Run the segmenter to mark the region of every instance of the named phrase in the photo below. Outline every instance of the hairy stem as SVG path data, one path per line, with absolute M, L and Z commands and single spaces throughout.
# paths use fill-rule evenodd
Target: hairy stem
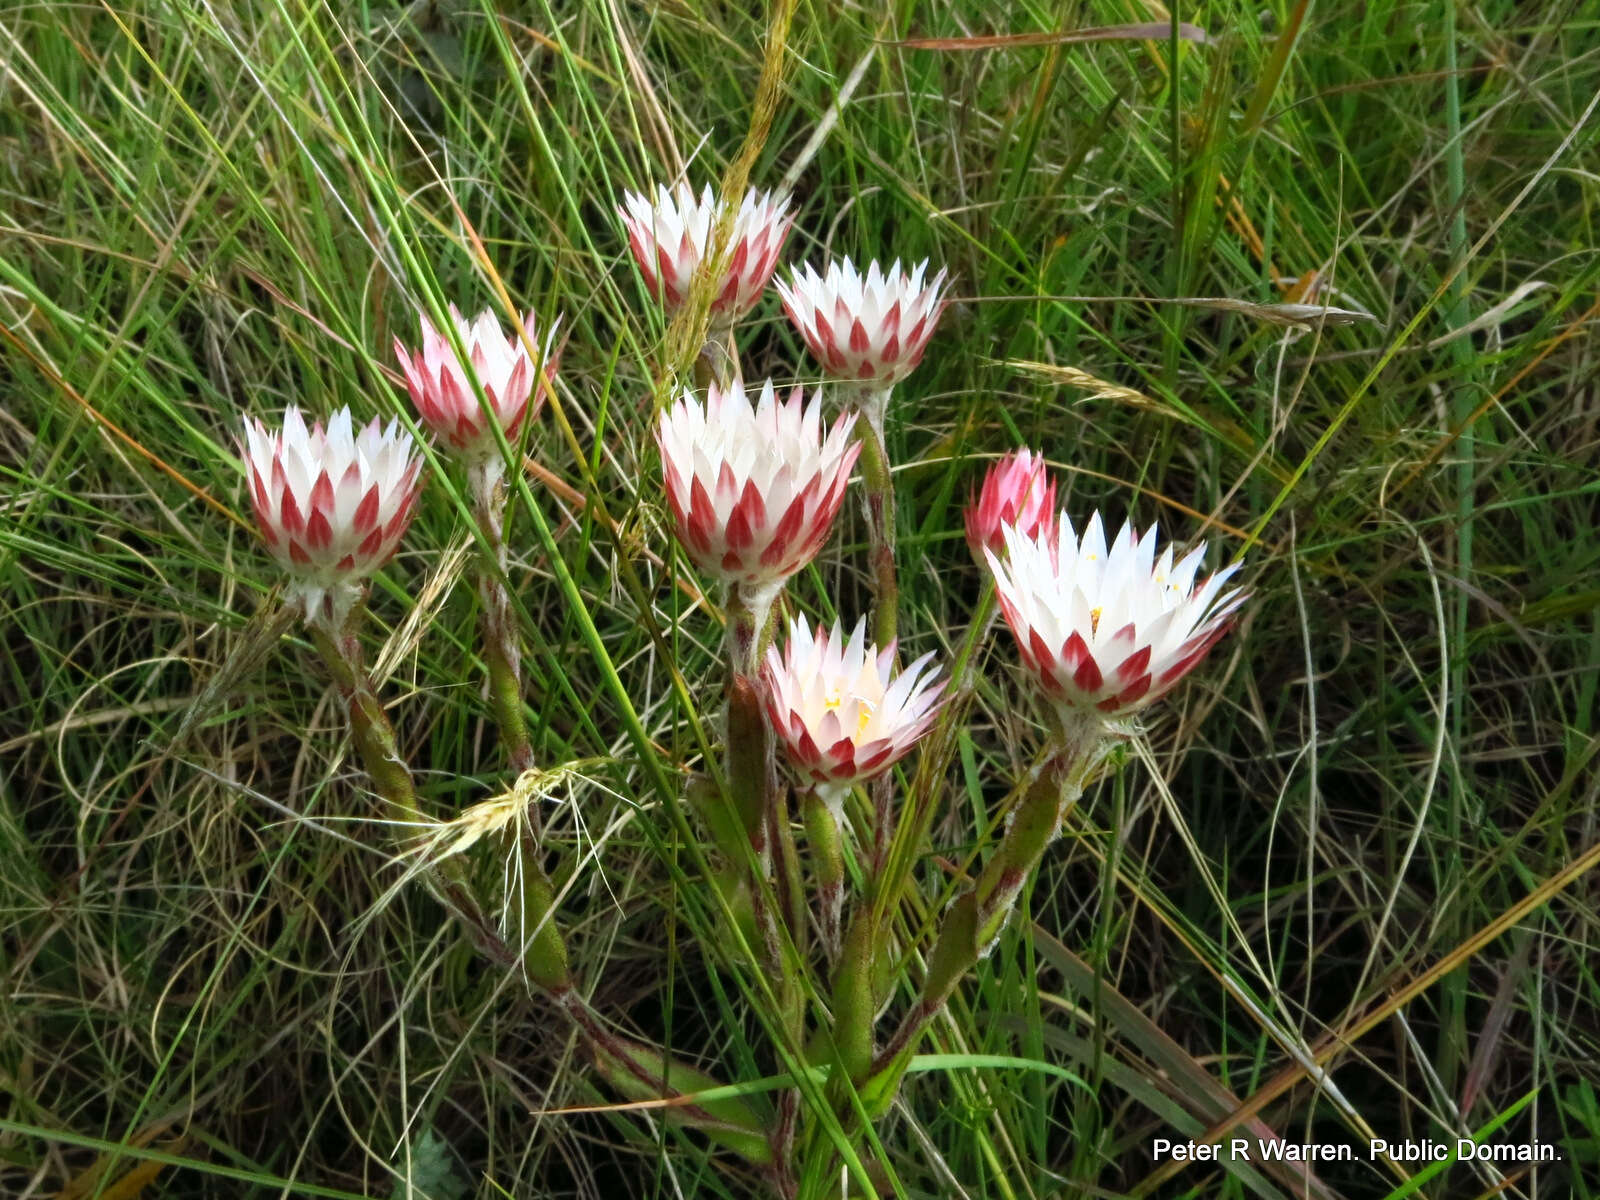
M 869 389 L 861 392 L 860 407 L 864 420 L 858 423 L 861 451 L 859 459 L 864 482 L 863 507 L 868 533 L 868 551 L 875 605 L 873 615 L 873 638 L 880 650 L 896 641 L 898 628 L 898 582 L 896 560 L 896 503 L 885 438 L 885 422 L 892 389 Z M 874 879 L 881 873 L 892 834 L 893 814 L 892 778 L 887 773 L 868 786 L 873 806 L 871 873 Z
M 535 765 L 524 716 L 518 631 L 506 582 L 508 554 L 504 536 L 506 493 L 498 471 L 475 467 L 469 478 L 474 497 L 474 514 L 485 541 L 477 577 L 477 586 L 481 604 L 481 627 L 484 653 L 489 676 L 491 706 L 511 770 L 518 776 Z
M 868 535 L 870 562 L 875 603 L 873 622 L 874 639 L 881 649 L 896 640 L 898 625 L 898 588 L 895 556 L 896 522 L 895 498 L 885 439 L 885 425 L 890 389 L 864 392 L 860 408 L 865 419 L 857 424 L 862 450 L 859 459 L 864 485 L 863 503 Z
M 308 626 L 345 704 L 353 740 L 378 794 L 400 814 L 400 818 L 418 834 L 423 821 L 409 767 L 399 750 L 394 729 L 373 690 L 363 664 L 357 631 L 362 610 L 358 604 L 339 630 L 317 621 Z
M 774 750 L 772 736 L 761 708 L 759 684 L 756 677 L 762 641 L 777 590 L 771 587 L 753 588 L 733 585 L 726 604 L 728 673 L 727 763 L 729 788 L 735 809 L 760 863 L 769 866 L 768 809 L 774 801 Z
M 807 835 L 808 851 L 817 888 L 818 924 L 822 944 L 829 962 L 836 960 L 840 954 L 844 879 L 841 825 L 842 797 L 832 804 L 816 788 L 807 790 L 802 797 L 802 811 Z
M 800 958 L 805 958 L 807 937 L 805 900 L 799 861 L 783 791 L 774 786 L 772 790 L 773 802 L 768 810 L 769 838 L 775 850 L 775 888 L 779 907 L 778 918 L 787 930 Z M 781 943 L 775 927 L 772 932 L 772 960 L 776 971 L 780 1008 L 795 1045 L 800 1045 L 804 1038 L 804 999 L 796 974 L 784 968 Z
M 781 941 L 778 936 L 777 915 L 763 895 L 762 883 L 771 871 L 773 852 L 779 845 L 784 814 L 775 811 L 778 801 L 773 738 L 763 713 L 756 673 L 762 642 L 777 590 L 773 587 L 751 588 L 733 585 L 727 601 L 728 707 L 726 754 L 728 786 L 734 808 L 747 837 L 761 878 L 751 879 L 751 896 L 770 970 L 781 969 Z
M 836 1053 L 845 1074 L 852 1083 L 860 1084 L 869 1076 L 873 1060 L 876 1002 L 873 989 L 875 931 L 870 904 L 858 904 L 853 912 L 834 973 L 832 992 L 833 1033 Z
M 426 879 L 461 922 L 471 941 L 487 959 L 508 970 L 520 965 L 526 977 L 546 993 L 579 1034 L 599 1072 L 628 1099 L 669 1100 L 718 1087 L 720 1082 L 675 1061 L 657 1048 L 626 1039 L 612 1031 L 579 994 L 568 969 L 565 945 L 554 920 L 554 890 L 539 861 L 537 847 L 528 834 L 515 834 L 521 884 L 522 952 L 507 944 L 471 894 L 460 859 L 450 856 L 430 866 Z M 357 632 L 363 609 L 358 603 L 340 628 L 313 621 L 308 629 L 344 700 L 355 744 L 377 791 L 413 830 L 425 824 L 408 764 L 399 749 L 395 732 L 363 666 Z M 754 1163 L 770 1165 L 774 1159 L 765 1123 L 741 1100 L 674 1107 L 671 1114 Z
M 722 1086 L 720 1081 L 667 1055 L 661 1049 L 626 1038 L 614 1031 L 572 987 L 553 996 L 556 1005 L 580 1033 L 597 1071 L 620 1094 L 632 1101 L 682 1101 L 686 1097 Z M 674 1103 L 661 1110 L 666 1119 L 697 1128 L 713 1141 L 732 1150 L 751 1162 L 773 1168 L 776 1164 L 769 1129 L 770 1119 L 765 1119 L 740 1097 L 694 1103 Z
M 730 589 L 726 607 L 728 672 L 727 779 L 734 807 L 748 837 L 759 876 L 748 880 L 753 919 L 759 932 L 763 963 L 775 986 L 783 1025 L 796 1046 L 804 1039 L 804 1000 L 798 981 L 786 967 L 781 929 L 786 924 L 796 945 L 803 945 L 804 911 L 797 858 L 782 791 L 777 785 L 773 738 L 762 709 L 757 671 L 774 604 L 782 585 L 747 587 L 735 584 Z M 775 1126 L 772 1135 L 776 1172 L 773 1181 L 778 1194 L 787 1196 L 793 1187 L 787 1164 L 798 1097 L 786 1093 L 779 1098 L 780 1111 L 790 1115 Z M 776 896 L 768 897 L 766 883 L 776 867 Z
M 753 679 L 758 673 L 761 655 L 768 632 L 773 606 L 783 586 L 778 584 L 747 585 L 735 584 L 730 587 L 726 607 L 726 648 L 730 678 L 742 677 Z
M 395 731 L 374 692 L 362 661 L 357 631 L 363 610 L 358 603 L 338 629 L 318 620 L 308 624 L 309 631 L 346 705 L 353 741 L 377 792 L 415 835 L 426 823 L 418 801 L 411 772 L 398 747 Z M 504 967 L 514 966 L 519 959 L 515 951 L 505 943 L 469 888 L 461 861 L 448 857 L 431 867 L 425 876 L 433 891 L 457 917 L 476 948 L 492 961 Z
M 918 1038 L 944 1007 L 961 978 L 987 954 L 1007 922 L 1027 876 L 1036 866 L 1057 833 L 1063 813 L 1080 796 L 1090 774 L 1100 760 L 1103 734 L 1097 725 L 1085 724 L 1058 744 L 1014 809 L 1001 842 L 972 886 L 947 910 L 931 955 L 921 995 L 872 1065 L 873 1076 L 891 1093 Z
M 520 929 L 519 960 L 526 977 L 552 992 L 571 985 L 566 946 L 555 921 L 555 888 L 544 869 L 538 843 L 531 825 L 524 827 L 513 827 L 508 836 L 515 840 L 510 849 L 516 859 Z

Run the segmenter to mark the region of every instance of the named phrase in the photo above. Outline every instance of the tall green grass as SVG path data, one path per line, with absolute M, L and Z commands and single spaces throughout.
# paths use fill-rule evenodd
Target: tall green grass
M 1351 1142 L 1358 1161 L 1320 1166 L 1312 1195 L 1388 1196 L 1423 1166 L 1366 1161 L 1367 1139 L 1467 1137 L 1527 1100 L 1491 1140 L 1552 1143 L 1562 1159 L 1533 1171 L 1452 1165 L 1412 1194 L 1594 1196 L 1600 1164 L 1595 882 L 1600 573 L 1595 132 L 1600 23 L 1580 4 L 1194 4 L 1177 14 L 1211 36 L 971 49 L 896 43 L 1167 20 L 1153 2 L 800 6 L 781 51 L 782 91 L 751 182 L 793 181 L 800 214 L 785 259 L 930 257 L 952 269 L 959 298 L 890 420 L 899 500 L 903 646 L 955 653 L 983 592 L 960 535 L 960 508 L 986 457 L 1026 441 L 1051 455 L 1075 515 L 1099 506 L 1245 556 L 1256 595 L 1239 630 L 1156 718 L 1045 862 L 1016 921 L 942 1023 L 882 1134 L 890 1185 L 904 1196 L 1306 1195 L 1284 1172 L 1153 1162 L 1150 1145 L 1250 1118 L 1291 1141 Z M 248 528 L 233 440 L 242 416 L 297 405 L 408 417 L 388 347 L 426 295 L 476 308 L 509 294 L 567 327 L 559 400 L 574 440 L 543 419 L 530 452 L 550 477 L 513 503 L 509 532 L 535 751 L 542 763 L 594 760 L 543 812 L 577 966 L 598 1009 L 732 1080 L 773 1074 L 765 986 L 726 957 L 677 791 L 717 726 L 719 628 L 673 548 L 648 426 L 663 371 L 663 322 L 636 276 L 612 208 L 624 189 L 676 176 L 715 180 L 743 144 L 767 48 L 768 12 L 740 5 L 137 3 L 0 7 L 0 354 L 0 1193 L 94 1195 L 745 1196 L 760 1182 L 648 1114 L 614 1112 L 563 1027 L 516 979 L 486 969 L 420 888 L 373 909 L 399 871 L 309 643 L 275 623 L 274 574 Z M 439 470 L 400 555 L 374 587 L 372 652 L 429 806 L 446 815 L 507 786 L 481 684 L 465 509 Z M 918 876 L 933 905 L 1040 740 L 1004 630 L 981 653 L 981 685 Z M 795 599 L 854 618 L 870 595 L 853 511 Z M 770 299 L 740 335 L 747 377 L 814 380 L 804 348 Z M 1257 306 L 1323 301 L 1376 319 L 1290 328 Z

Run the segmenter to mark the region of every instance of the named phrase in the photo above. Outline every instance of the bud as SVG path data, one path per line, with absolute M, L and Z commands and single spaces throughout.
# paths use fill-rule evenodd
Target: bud
M 413 454 L 413 439 L 392 420 L 385 429 L 376 418 L 357 433 L 347 407 L 333 414 L 325 431 L 320 421 L 308 430 L 298 408 L 289 407 L 281 431 L 273 432 L 253 417 L 245 420 L 243 451 L 253 507 L 261 535 L 272 555 L 290 576 L 289 595 L 310 620 L 322 620 L 337 629 L 357 597 L 360 582 L 390 559 L 413 515 L 420 491 L 421 459 Z
M 788 284 L 780 280 L 776 286 L 787 314 L 827 373 L 836 379 L 889 387 L 905 378 L 917 366 L 946 303 L 942 293 L 947 273 L 941 269 L 931 282 L 924 283 L 927 260 L 919 264 L 907 275 L 896 260 L 885 273 L 874 260 L 863 276 L 848 258 L 830 263 L 821 277 L 809 264 L 793 270 Z
M 659 185 L 653 204 L 646 194 L 627 192 L 618 213 L 627 229 L 631 249 L 650 293 L 659 296 L 667 309 L 675 309 L 686 300 L 693 275 L 707 251 L 711 232 L 723 211 L 708 185 L 697 202 L 688 185 L 681 183 L 671 190 Z M 727 265 L 715 292 L 711 312 L 730 322 L 742 317 L 758 302 L 767 285 L 794 217 L 788 213 L 789 196 L 748 190 L 734 219 Z

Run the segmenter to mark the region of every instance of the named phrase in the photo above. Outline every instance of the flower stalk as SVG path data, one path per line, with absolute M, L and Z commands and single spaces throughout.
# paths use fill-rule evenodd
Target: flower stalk
M 474 501 L 474 517 L 484 538 L 476 583 L 481 607 L 480 627 L 489 680 L 490 703 L 511 772 L 519 776 L 534 766 L 534 758 L 524 716 L 518 630 L 506 581 L 509 558 L 503 530 L 508 497 L 499 471 L 474 466 L 469 473 L 469 485 Z
M 941 1012 L 961 978 L 989 952 L 1010 917 L 1023 884 L 1057 834 L 1064 813 L 1078 799 L 1109 744 L 1103 724 L 1088 720 L 1064 733 L 1011 814 L 1004 835 L 974 884 L 959 896 L 946 914 L 930 957 L 921 995 L 872 1064 L 870 1085 L 874 1095 L 892 1096 L 915 1044 L 934 1018 Z
M 726 744 L 728 785 L 734 809 L 763 874 L 770 866 L 770 850 L 766 818 L 769 805 L 772 739 L 762 714 L 758 684 L 751 677 L 734 673 L 729 681 L 727 740 Z
M 844 1075 L 857 1085 L 869 1076 L 873 1061 L 875 1020 L 878 1007 L 874 986 L 875 954 L 882 951 L 876 947 L 876 931 L 871 904 L 858 904 L 844 936 L 833 979 L 832 996 L 833 1033 L 835 1052 Z
M 799 960 L 804 961 L 807 955 L 806 905 L 799 859 L 787 810 L 779 788 L 772 788 L 773 801 L 768 810 L 769 840 L 775 849 L 775 889 L 783 928 L 787 929 Z M 797 973 L 788 969 L 783 959 L 781 942 L 774 922 L 771 936 L 773 960 L 777 974 L 779 1007 L 793 1043 L 800 1046 L 804 1039 L 805 1017 L 804 1000 Z
M 828 961 L 834 961 L 840 954 L 845 869 L 841 833 L 844 793 L 834 796 L 825 796 L 820 788 L 805 789 L 801 799 L 802 814 L 806 831 L 808 851 L 816 884 L 820 939 Z
M 569 971 L 565 945 L 555 922 L 555 889 L 540 864 L 537 846 L 529 830 L 513 830 L 521 890 L 522 943 L 518 954 L 496 932 L 470 894 L 460 861 L 452 856 L 436 863 L 428 872 L 448 905 L 456 912 L 477 947 L 500 966 L 520 965 L 526 978 L 546 992 L 579 1033 L 599 1074 L 629 1100 L 671 1100 L 721 1086 L 721 1081 L 678 1062 L 659 1049 L 621 1037 L 608 1027 L 582 998 Z M 363 666 L 357 632 L 362 611 L 359 600 L 340 629 L 320 620 L 309 623 L 309 631 L 346 704 L 353 740 L 376 790 L 414 828 L 424 824 L 410 769 L 399 749 L 395 732 Z M 674 1105 L 667 1110 L 670 1118 L 698 1129 L 712 1140 L 757 1165 L 770 1165 L 773 1157 L 763 1118 L 738 1098 L 716 1102 Z
M 558 1006 L 579 1031 L 589 1049 L 596 1070 L 619 1094 L 631 1101 L 677 1100 L 724 1086 L 721 1081 L 679 1061 L 657 1048 L 623 1037 L 610 1028 L 574 989 L 568 989 L 556 998 Z M 697 1128 L 713 1141 L 757 1165 L 772 1166 L 775 1158 L 767 1130 L 771 1123 L 741 1097 L 720 1100 L 670 1104 L 662 1110 L 667 1120 Z
M 868 389 L 863 396 L 862 406 L 866 419 L 860 435 L 862 447 L 863 507 L 868 533 L 868 552 L 875 606 L 873 616 L 874 640 L 880 645 L 894 645 L 898 631 L 898 581 L 896 555 L 896 503 L 885 437 L 886 415 L 892 388 Z M 893 832 L 894 817 L 891 776 L 886 775 L 873 781 L 869 789 L 873 810 L 871 873 L 875 878 L 882 873 Z
M 805 911 L 800 893 L 798 860 L 777 785 L 773 735 L 763 713 L 761 685 L 755 674 L 773 605 L 782 584 L 742 585 L 730 584 L 727 604 L 728 704 L 726 755 L 728 786 L 735 813 L 749 843 L 756 874 L 748 880 L 748 893 L 767 968 L 779 984 L 779 1001 L 788 1028 L 797 1032 L 802 1020 L 801 995 L 785 965 L 779 920 L 798 944 L 803 927 L 796 918 Z M 777 887 L 775 898 L 764 885 L 775 873 Z M 783 911 L 773 909 L 773 898 Z
M 773 604 L 781 585 L 748 585 L 730 584 L 726 609 L 726 632 L 728 667 L 728 711 L 727 744 L 729 786 L 735 810 L 763 872 L 770 866 L 768 810 L 773 796 L 773 736 L 762 714 L 761 691 L 757 676 L 761 645 Z
M 517 859 L 518 882 L 520 887 L 520 961 L 525 976 L 554 995 L 572 986 L 565 943 L 556 924 L 555 913 L 555 889 L 542 864 L 540 849 L 532 825 L 513 829 L 508 836 L 514 839 L 512 850 Z
M 376 695 L 362 661 L 358 632 L 363 609 L 358 593 L 341 625 L 320 619 L 309 621 L 306 626 L 345 704 L 353 741 L 376 791 L 399 816 L 401 823 L 415 834 L 428 824 L 421 810 L 410 769 L 399 748 L 394 729 Z M 491 960 L 506 967 L 516 964 L 517 954 L 503 941 L 469 889 L 461 863 L 449 857 L 431 867 L 426 876 L 436 895 L 456 914 L 475 946 Z
M 768 584 L 730 584 L 726 606 L 726 649 L 731 677 L 754 679 L 758 673 L 764 641 L 767 635 L 773 606 L 782 587 L 779 582 Z
M 344 702 L 356 748 L 378 794 L 399 813 L 402 821 L 416 833 L 424 823 L 408 764 L 399 750 L 393 726 L 371 687 L 370 679 L 364 667 L 357 633 L 363 609 L 359 599 L 351 607 L 341 628 L 319 619 L 308 622 L 308 628 Z
M 863 509 L 868 535 L 868 551 L 875 605 L 873 624 L 874 640 L 881 646 L 896 641 L 898 626 L 898 590 L 896 556 L 896 511 L 894 490 L 885 438 L 885 426 L 890 389 L 865 391 L 860 408 L 866 418 L 859 433 L 861 451 L 859 460 L 864 484 Z

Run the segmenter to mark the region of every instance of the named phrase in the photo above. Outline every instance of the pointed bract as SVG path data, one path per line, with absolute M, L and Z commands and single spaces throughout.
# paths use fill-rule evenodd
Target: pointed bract
M 776 283 L 785 311 L 829 376 L 888 388 L 906 377 L 917 365 L 947 301 L 943 296 L 946 272 L 941 269 L 931 281 L 923 281 L 928 265 L 926 260 L 907 273 L 897 260 L 884 272 L 874 260 L 863 275 L 848 258 L 828 263 L 826 273 L 820 276 L 810 264 L 792 270 L 790 280 Z
M 422 348 L 411 352 L 397 338 L 394 344 L 413 404 L 425 425 L 453 452 L 467 461 L 480 461 L 499 453 L 484 411 L 477 398 L 467 368 L 458 360 L 450 342 L 424 314 L 420 316 Z M 534 361 L 516 330 L 508 337 L 489 308 L 469 322 L 452 304 L 448 312 L 491 406 L 508 440 L 515 441 L 528 414 L 537 414 L 555 374 L 554 324 L 541 344 L 537 334 L 532 311 L 522 321 L 530 343 L 540 348 L 543 364 Z
M 684 302 L 721 210 L 709 185 L 697 200 L 688 185 L 680 182 L 673 190 L 659 185 L 653 200 L 646 194 L 626 192 L 618 212 L 628 232 L 630 247 L 648 288 L 670 311 Z M 735 217 L 730 239 L 728 264 L 712 301 L 712 311 L 730 321 L 740 318 L 756 304 L 767 286 L 793 219 L 787 194 L 748 190 Z
M 823 546 L 842 501 L 860 445 L 850 437 L 856 416 L 843 413 L 824 437 L 820 424 L 820 394 L 807 405 L 800 387 L 780 402 L 769 380 L 753 406 L 738 380 L 726 388 L 712 386 L 703 405 L 688 392 L 661 414 L 656 433 L 667 491 L 680 540 L 693 560 L 707 572 L 735 585 L 758 587 L 780 583 L 811 560 Z
M 376 419 L 356 432 L 348 407 L 335 412 L 325 429 L 319 421 L 308 429 L 297 407 L 288 408 L 281 431 L 273 431 L 255 418 L 246 418 L 241 449 L 248 476 L 253 509 L 266 546 L 290 578 L 289 597 L 312 619 L 325 618 L 337 627 L 354 596 L 357 584 L 391 558 L 413 514 L 420 489 L 422 459 L 414 454 L 413 438 L 392 419 L 386 428 Z
M 1017 640 L 1020 655 L 1067 722 L 1094 714 L 1108 721 L 1126 717 L 1160 698 L 1197 664 L 1228 629 L 1248 594 L 1242 589 L 1222 590 L 1239 565 L 1225 567 L 1196 586 L 1194 580 L 1205 547 L 1198 547 L 1175 566 L 1170 545 L 1156 561 L 1157 531 L 1153 526 L 1140 537 L 1128 522 L 1107 547 L 1101 517 L 1095 512 L 1080 539 L 1063 513 L 1057 531 L 1031 537 L 1015 526 L 1002 526 L 1005 554 L 984 547 L 984 555 L 995 578 L 1001 609 Z

